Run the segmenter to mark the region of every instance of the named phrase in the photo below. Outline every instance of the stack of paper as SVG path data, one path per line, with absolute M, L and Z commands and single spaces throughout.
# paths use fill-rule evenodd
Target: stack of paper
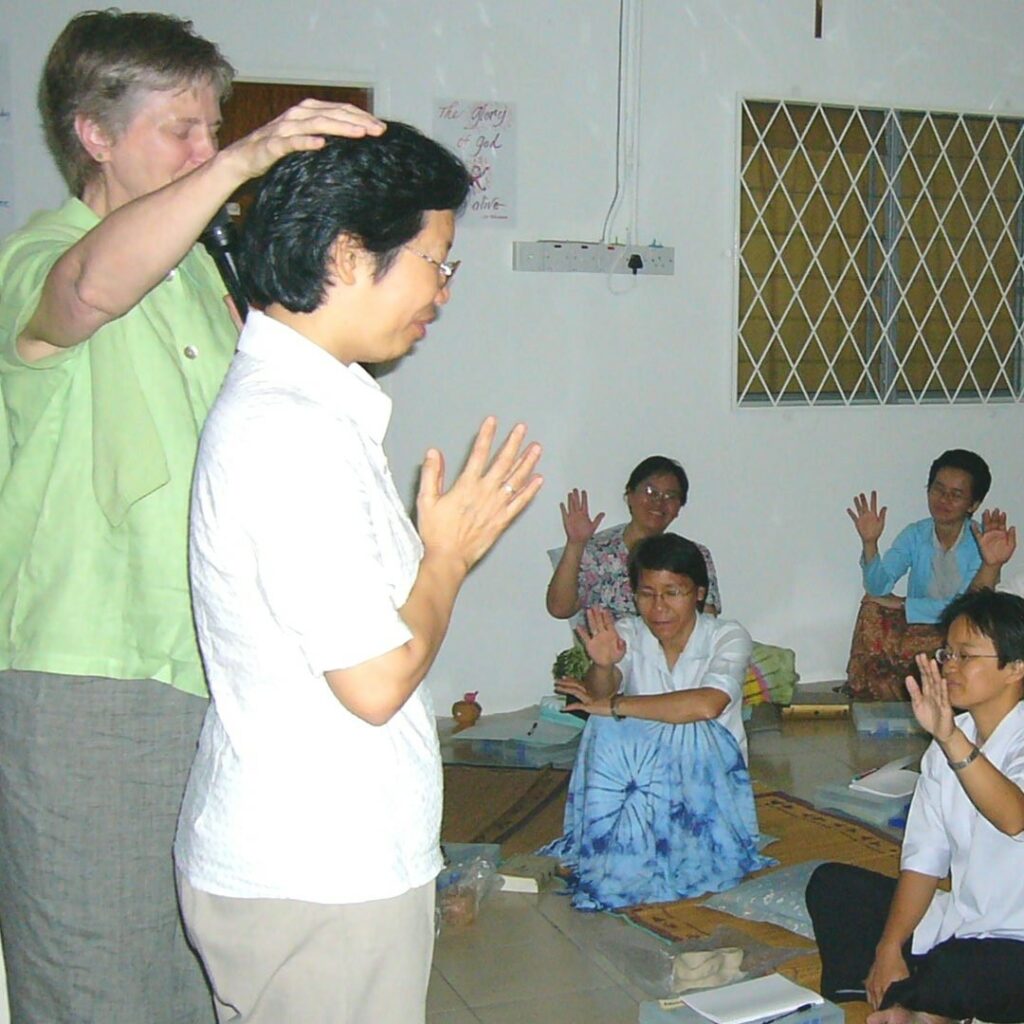
M 501 890 L 507 892 L 536 893 L 561 886 L 561 882 L 556 880 L 556 870 L 559 863 L 556 858 L 533 854 L 517 854 L 502 861 L 498 877 L 501 882 Z
M 778 973 L 682 997 L 687 1005 L 715 1024 L 766 1024 L 793 1013 L 809 1009 L 824 1002 L 823 998 L 812 990 L 798 985 Z
M 914 754 L 897 759 L 853 779 L 848 787 L 852 790 L 887 797 L 905 797 L 913 794 L 920 774 L 906 766 L 914 760 Z

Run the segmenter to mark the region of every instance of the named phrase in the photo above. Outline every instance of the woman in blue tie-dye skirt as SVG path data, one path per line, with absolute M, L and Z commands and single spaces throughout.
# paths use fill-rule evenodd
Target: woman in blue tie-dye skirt
M 571 875 L 574 907 L 588 911 L 692 897 L 733 887 L 747 874 L 774 863 L 758 852 L 759 834 L 747 763 L 747 746 L 741 718 L 741 688 L 752 648 L 749 635 L 740 624 L 702 614 L 708 582 L 705 562 L 695 544 L 670 533 L 640 541 L 631 555 L 629 569 L 639 615 L 616 620 L 604 609 L 590 609 L 579 632 L 593 663 L 584 680 L 561 680 L 556 687 L 570 698 L 566 708 L 590 713 L 571 778 L 563 835 L 539 852 L 558 857 Z

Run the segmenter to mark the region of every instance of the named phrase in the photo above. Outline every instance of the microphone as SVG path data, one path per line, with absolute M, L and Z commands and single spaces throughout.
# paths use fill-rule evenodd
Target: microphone
M 235 254 L 236 241 L 235 228 L 226 206 L 222 206 L 201 233 L 199 239 L 215 262 L 229 294 L 234 302 L 239 315 L 243 322 L 247 316 L 249 308 L 237 269 Z

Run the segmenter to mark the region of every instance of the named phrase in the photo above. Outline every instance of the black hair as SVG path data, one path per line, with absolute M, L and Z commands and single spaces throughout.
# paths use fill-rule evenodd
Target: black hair
M 944 468 L 952 468 L 966 472 L 971 478 L 971 501 L 979 503 L 986 497 L 991 485 L 991 472 L 985 460 L 975 453 L 964 449 L 952 449 L 943 452 L 931 465 L 928 478 L 928 489 L 933 485 L 939 471 Z
M 1014 661 L 1024 661 L 1024 599 L 1016 595 L 987 589 L 968 591 L 953 600 L 944 610 L 939 621 L 939 627 L 947 635 L 954 621 L 961 617 L 965 618 L 973 631 L 992 640 L 998 659 L 999 669 Z
M 311 313 L 323 303 L 330 282 L 328 264 L 335 241 L 346 234 L 375 257 L 375 278 L 385 275 L 402 247 L 422 230 L 426 211 L 459 211 L 467 198 L 471 181 L 466 168 L 454 154 L 409 125 L 390 121 L 383 136 L 354 139 L 331 136 L 321 149 L 292 154 L 279 161 L 266 175 L 243 228 L 240 251 L 240 276 L 248 298 L 256 307 L 277 303 L 293 313 Z
M 672 474 L 677 480 L 681 496 L 680 506 L 685 506 L 687 500 L 689 485 L 687 474 L 679 462 L 666 456 L 654 455 L 643 459 L 633 470 L 630 475 L 625 488 L 628 493 L 634 491 L 643 480 L 655 475 Z
M 701 551 L 692 541 L 672 533 L 665 533 L 643 539 L 634 546 L 628 561 L 628 570 L 630 583 L 635 592 L 642 571 L 666 571 L 689 578 L 697 587 L 705 589 L 705 597 L 709 582 L 707 566 Z M 701 598 L 697 603 L 698 610 L 703 611 L 705 599 Z

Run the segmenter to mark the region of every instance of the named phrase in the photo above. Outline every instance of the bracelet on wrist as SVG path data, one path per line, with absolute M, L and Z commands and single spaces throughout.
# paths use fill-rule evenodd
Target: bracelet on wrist
M 623 694 L 617 693 L 610 698 L 609 707 L 612 718 L 616 721 L 623 721 L 627 716 L 621 713 L 618 709 Z
M 959 761 L 954 762 L 947 759 L 948 766 L 955 772 L 961 771 L 970 765 L 981 755 L 982 751 L 977 745 L 973 745 L 971 751 L 966 758 Z

